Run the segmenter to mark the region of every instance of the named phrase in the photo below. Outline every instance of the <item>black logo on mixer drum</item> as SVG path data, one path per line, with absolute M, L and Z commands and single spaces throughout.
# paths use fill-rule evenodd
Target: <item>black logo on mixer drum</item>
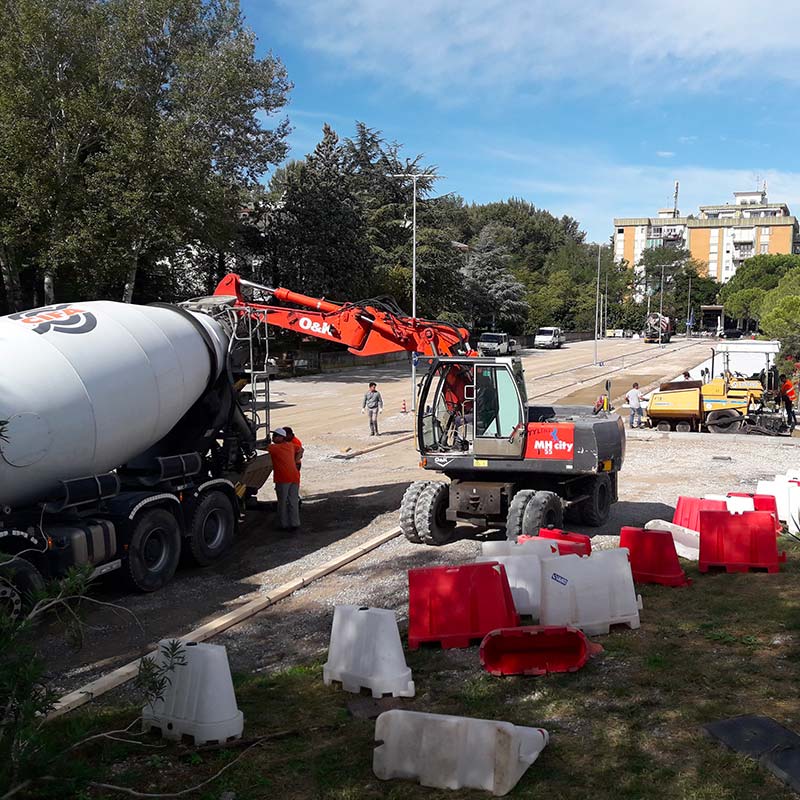
M 11 319 L 17 320 L 32 327 L 37 334 L 45 334 L 51 331 L 62 333 L 79 334 L 87 333 L 93 330 L 97 324 L 97 320 L 94 314 L 71 304 L 57 304 L 10 315 Z

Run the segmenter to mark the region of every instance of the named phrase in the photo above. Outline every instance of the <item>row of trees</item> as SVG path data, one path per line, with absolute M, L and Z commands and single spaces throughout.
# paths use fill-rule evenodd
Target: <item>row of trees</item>
M 145 303 L 209 293 L 225 272 L 234 269 L 260 282 L 348 301 L 392 294 L 403 308 L 411 309 L 412 174 L 418 176 L 417 253 L 418 314 L 468 325 L 472 330 L 499 328 L 518 333 L 549 324 L 588 331 L 594 327 L 598 257 L 609 326 L 640 330 L 649 303 L 682 320 L 691 278 L 693 304 L 714 300 L 718 288 L 684 250 L 648 250 L 638 270 L 613 261 L 611 247 L 587 244 L 577 219 L 555 216 L 520 198 L 471 206 L 455 195 L 435 196 L 437 169 L 365 124 L 357 122 L 352 136 L 342 138 L 327 124 L 313 153 L 286 163 L 288 119 L 280 117 L 291 87 L 282 63 L 274 56 L 256 57 L 254 36 L 244 23 L 236 0 L 0 0 L 0 312 L 82 297 L 111 298 Z

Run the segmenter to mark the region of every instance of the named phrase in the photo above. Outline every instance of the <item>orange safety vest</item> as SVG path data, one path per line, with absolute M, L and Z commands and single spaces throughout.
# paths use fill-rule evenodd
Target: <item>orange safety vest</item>
M 789 398 L 793 404 L 796 400 L 796 394 L 793 383 L 788 379 L 781 385 L 781 394 Z

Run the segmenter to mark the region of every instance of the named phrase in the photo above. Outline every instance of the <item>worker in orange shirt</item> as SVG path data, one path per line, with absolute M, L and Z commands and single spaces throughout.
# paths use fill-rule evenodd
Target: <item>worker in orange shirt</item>
M 796 392 L 792 381 L 788 379 L 784 373 L 779 376 L 781 384 L 780 389 L 780 396 L 784 404 L 787 416 L 787 423 L 793 431 L 796 426 L 796 417 L 794 409 L 794 405 L 796 400 Z
M 281 530 L 296 531 L 300 528 L 299 507 L 299 495 L 300 473 L 297 463 L 297 450 L 293 443 L 288 440 L 287 431 L 283 428 L 276 428 L 273 432 L 273 441 L 267 448 L 272 459 L 274 480 L 277 499 L 279 522 Z

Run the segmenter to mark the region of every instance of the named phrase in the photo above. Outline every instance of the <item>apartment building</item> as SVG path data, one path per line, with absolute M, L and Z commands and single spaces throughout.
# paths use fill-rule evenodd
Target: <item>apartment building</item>
M 800 229 L 797 218 L 793 216 L 785 203 L 769 203 L 765 190 L 752 192 L 735 192 L 733 204 L 701 206 L 697 215 L 682 216 L 674 209 L 661 209 L 656 217 L 614 218 L 614 256 L 617 261 L 625 260 L 635 267 L 646 249 L 667 246 L 689 249 L 693 258 L 705 265 L 706 274 L 724 283 L 734 275 L 738 267 L 745 259 L 757 254 L 787 254 L 800 251 Z

